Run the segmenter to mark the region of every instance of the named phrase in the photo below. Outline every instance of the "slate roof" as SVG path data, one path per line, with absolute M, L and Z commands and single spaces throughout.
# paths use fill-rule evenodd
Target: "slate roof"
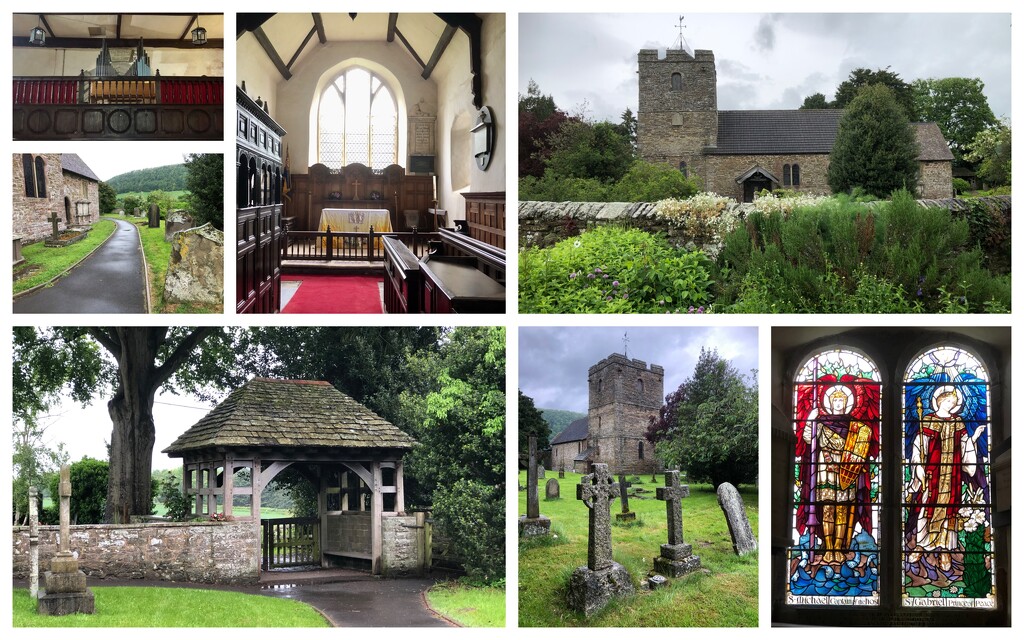
M 61 162 L 62 170 L 79 175 L 93 181 L 100 182 L 100 178 L 95 174 L 77 154 L 68 154 L 61 154 Z
M 589 447 L 574 457 L 574 462 L 588 462 L 592 461 L 592 457 L 594 453 L 594 447 Z
M 806 110 L 774 110 L 718 111 L 718 146 L 706 148 L 706 153 L 713 155 L 757 155 L 811 153 L 830 153 L 834 144 L 839 121 L 843 113 L 841 109 L 810 109 Z M 911 123 L 920 149 L 918 161 L 952 160 L 953 156 L 941 132 L 936 123 Z
M 552 445 L 575 441 L 584 440 L 588 437 L 589 430 L 588 425 L 588 418 L 584 417 L 573 421 L 549 443 Z
M 187 451 L 215 447 L 327 447 L 411 449 L 416 440 L 327 382 L 254 378 L 230 394 L 226 399 L 174 441 L 163 453 L 180 456 Z

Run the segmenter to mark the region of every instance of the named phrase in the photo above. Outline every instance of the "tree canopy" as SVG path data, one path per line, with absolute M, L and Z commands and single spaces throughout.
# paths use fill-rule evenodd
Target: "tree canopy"
M 117 207 L 117 193 L 107 182 L 100 182 L 98 187 L 99 203 L 100 213 L 107 213 L 113 212 Z
M 912 85 L 902 80 L 897 73 L 890 71 L 890 66 L 883 69 L 872 70 L 864 68 L 859 68 L 852 71 L 848 79 L 843 81 L 837 88 L 834 100 L 832 104 L 833 108 L 844 109 L 851 105 L 862 89 L 869 86 L 880 85 L 888 88 L 897 104 L 903 109 L 905 117 L 910 121 L 918 120 Z
M 890 89 L 882 84 L 864 87 L 845 111 L 840 120 L 828 170 L 828 184 L 834 193 L 847 192 L 859 188 L 872 195 L 883 197 L 898 189 L 903 188 L 913 192 L 917 187 L 919 167 L 917 159 L 919 152 L 914 132 L 903 109 Z
M 988 184 L 998 186 L 1011 184 L 1012 134 L 1010 125 L 1004 122 L 979 132 L 971 143 L 967 146 L 966 161 L 978 164 L 977 175 Z
M 550 448 L 549 437 L 550 427 L 544 416 L 535 406 L 534 399 L 518 390 L 518 429 L 519 433 L 518 440 L 518 450 L 521 455 L 528 454 L 528 437 L 534 435 L 537 439 L 537 450 L 542 451 Z
M 967 163 L 966 155 L 969 147 L 979 133 L 998 123 L 983 92 L 984 84 L 979 78 L 950 77 L 938 79 L 918 79 L 913 84 L 915 104 L 921 120 L 931 122 L 936 122 L 948 142 L 955 159 L 955 164 L 961 166 Z
M 184 164 L 176 164 L 130 171 L 111 178 L 107 183 L 116 193 L 139 192 L 147 192 L 155 190 L 172 191 L 186 190 L 186 169 Z
M 647 439 L 656 445 L 657 454 L 670 467 L 678 466 L 686 471 L 691 481 L 709 481 L 715 486 L 727 481 L 735 485 L 756 481 L 758 471 L 758 429 L 757 390 L 726 360 L 718 355 L 717 350 L 702 348 L 693 374 L 668 396 L 656 419 L 652 419 L 646 434 Z
M 189 154 L 185 160 L 186 176 L 186 187 L 189 192 L 188 200 L 194 222 L 197 226 L 208 222 L 221 231 L 224 225 L 223 217 L 224 213 L 223 198 L 224 193 L 223 170 L 223 154 Z

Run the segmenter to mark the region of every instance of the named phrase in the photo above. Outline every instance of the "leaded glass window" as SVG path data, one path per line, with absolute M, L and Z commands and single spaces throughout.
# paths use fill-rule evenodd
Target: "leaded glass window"
M 802 365 L 794 381 L 793 425 L 795 446 L 794 483 L 791 546 L 788 550 L 788 603 L 800 605 L 879 605 L 879 569 L 882 465 L 880 444 L 882 387 L 878 369 L 870 359 L 849 349 L 837 348 L 816 353 Z
M 346 70 L 321 93 L 318 116 L 318 161 L 334 170 L 353 163 L 360 163 L 375 169 L 381 169 L 398 162 L 398 115 L 397 104 L 389 87 L 376 75 L 364 69 L 356 67 Z
M 995 575 L 991 520 L 992 509 L 990 487 L 991 463 L 989 418 L 990 394 L 988 373 L 977 357 L 965 350 L 951 345 L 928 349 L 908 366 L 903 382 L 902 521 L 902 599 L 904 606 L 921 607 L 949 606 L 985 608 L 995 607 Z

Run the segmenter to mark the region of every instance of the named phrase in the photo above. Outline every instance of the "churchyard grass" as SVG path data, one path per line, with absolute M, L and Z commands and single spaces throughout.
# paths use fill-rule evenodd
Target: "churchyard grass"
M 64 616 L 41 616 L 36 613 L 35 602 L 29 595 L 27 589 L 14 589 L 13 594 L 13 627 L 329 627 L 327 621 L 311 606 L 296 601 L 265 596 L 203 589 L 143 587 L 92 587 L 95 597 L 95 613 L 91 615 L 79 614 Z
M 32 274 L 13 283 L 13 293 L 19 293 L 48 282 L 67 271 L 86 257 L 106 240 L 116 230 L 116 224 L 110 221 L 101 220 L 94 224 L 85 239 L 64 247 L 46 247 L 42 241 L 25 247 L 22 252 L 27 265 L 38 267 Z
M 541 480 L 540 512 L 551 519 L 553 536 L 519 542 L 519 626 L 672 627 L 713 627 L 758 626 L 758 551 L 739 558 L 734 554 L 726 520 L 713 487 L 705 484 L 690 484 L 691 496 L 682 500 L 684 539 L 701 559 L 702 570 L 670 581 L 668 586 L 656 591 L 638 590 L 637 595 L 611 603 L 606 609 L 588 620 L 566 607 L 566 586 L 573 569 L 587 564 L 588 512 L 583 503 L 575 498 L 580 475 L 568 472 L 559 480 L 561 499 L 543 499 L 543 484 L 558 472 L 548 471 L 547 478 Z M 662 473 L 653 484 L 649 474 L 628 477 L 641 492 L 630 496 L 629 506 L 638 516 L 632 525 L 619 525 L 613 515 L 622 510 L 618 500 L 611 502 L 613 558 L 626 567 L 637 584 L 653 570 L 653 558 L 660 553 L 660 545 L 667 542 L 666 504 L 654 498 L 656 487 L 665 485 Z M 745 484 L 740 490 L 755 535 L 758 530 L 757 491 Z M 519 491 L 519 514 L 526 514 L 526 491 Z M 526 472 L 519 473 L 520 486 L 526 485 Z
M 465 627 L 505 627 L 505 589 L 491 586 L 478 586 L 457 581 L 436 584 L 426 594 L 427 602 L 432 609 Z

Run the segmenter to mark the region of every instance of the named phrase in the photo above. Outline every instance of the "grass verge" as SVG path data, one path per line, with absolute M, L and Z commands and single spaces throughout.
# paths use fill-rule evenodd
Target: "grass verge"
M 477 586 L 457 581 L 438 583 L 428 591 L 426 597 L 430 607 L 441 614 L 465 627 L 505 627 L 505 590 L 499 587 Z
M 734 554 L 726 520 L 718 504 L 716 494 L 710 485 L 690 484 L 691 496 L 683 500 L 682 510 L 685 540 L 701 558 L 702 570 L 670 581 L 668 586 L 656 591 L 637 590 L 636 595 L 615 602 L 588 620 L 566 607 L 566 587 L 572 571 L 587 562 L 588 510 L 574 495 L 581 474 L 567 473 L 559 482 L 561 499 L 541 500 L 540 512 L 553 520 L 551 538 L 523 540 L 519 545 L 519 625 L 525 627 L 550 627 L 583 626 L 606 627 L 725 627 L 758 626 L 758 553 L 739 557 Z M 611 504 L 613 557 L 630 572 L 635 585 L 653 571 L 653 559 L 667 540 L 665 503 L 655 499 L 655 488 L 665 481 L 660 474 L 655 483 L 646 475 L 630 478 L 638 495 L 630 495 L 629 506 L 638 519 L 630 526 L 617 525 L 614 514 L 622 511 L 618 499 Z M 753 530 L 758 531 L 757 489 L 746 485 L 740 489 Z M 519 513 L 526 513 L 526 490 L 519 492 Z M 525 471 L 520 473 L 519 486 L 526 486 Z
M 315 609 L 301 602 L 258 595 L 201 589 L 146 587 L 93 587 L 96 613 L 91 615 L 79 614 L 55 617 L 37 615 L 35 602 L 26 589 L 14 589 L 13 594 L 13 627 L 329 627 L 328 623 Z
M 47 247 L 41 242 L 26 246 L 22 251 L 27 265 L 36 267 L 35 271 L 29 276 L 13 282 L 13 293 L 16 294 L 46 283 L 67 271 L 81 261 L 106 240 L 116 230 L 116 224 L 108 220 L 101 220 L 93 224 L 85 239 L 65 247 Z M 24 268 L 24 264 L 19 269 Z

